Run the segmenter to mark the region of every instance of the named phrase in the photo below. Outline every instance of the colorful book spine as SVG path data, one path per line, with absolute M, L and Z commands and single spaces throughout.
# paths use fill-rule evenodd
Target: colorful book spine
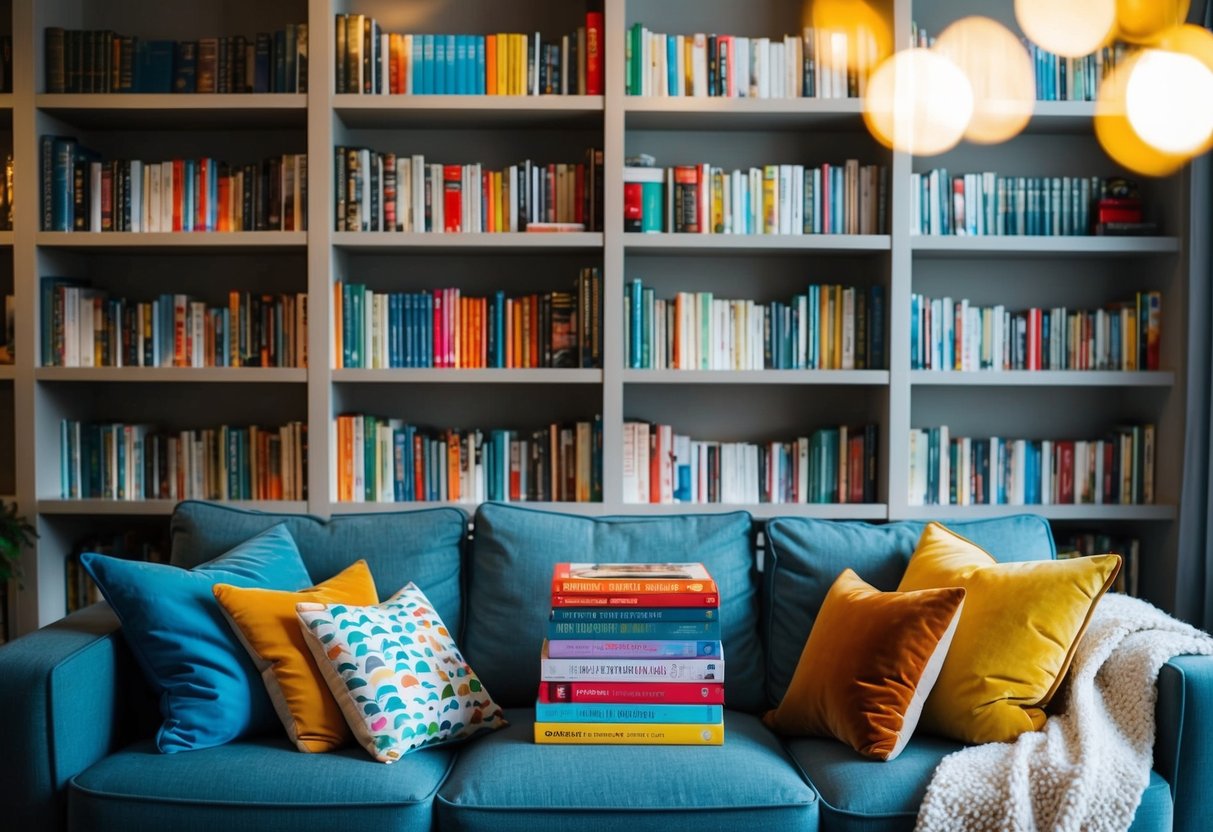
M 724 728 L 723 723 L 711 724 L 677 724 L 540 722 L 534 723 L 534 740 L 538 744 L 671 745 L 695 745 L 710 746 L 723 744 Z
M 540 722 L 567 723 L 578 722 L 607 723 L 666 723 L 677 724 L 698 723 L 717 724 L 723 722 L 723 709 L 721 705 L 701 704 L 674 704 L 654 705 L 632 704 L 603 704 L 572 702 L 564 703 L 549 703 L 540 701 L 536 705 L 535 721 Z
M 671 682 L 675 683 L 724 682 L 725 659 L 625 658 L 555 658 L 548 654 L 548 642 L 545 641 L 541 663 L 541 677 L 542 681 L 593 682 L 611 681 L 620 682 Z
M 553 609 L 550 617 L 552 622 L 560 623 L 601 624 L 608 626 L 617 626 L 621 624 L 664 623 L 718 623 L 719 619 L 718 611 L 711 608 L 680 607 L 676 608 L 666 608 L 606 609 L 585 609 L 565 608 Z M 604 635 L 613 635 L 618 633 L 604 633 Z
M 724 705 L 724 686 L 720 683 L 705 683 L 694 685 L 657 682 L 554 682 L 542 681 L 539 687 L 538 702 L 563 703 L 648 704 L 705 704 Z
M 603 595 L 581 594 L 561 594 L 553 594 L 552 601 L 554 607 L 587 607 L 591 608 L 610 607 L 643 607 L 654 606 L 677 608 L 681 607 L 717 609 L 719 605 L 719 596 L 715 594 L 697 593 L 651 594 L 647 595 L 631 594 L 611 594 Z
M 548 639 L 600 639 L 607 638 L 714 641 L 721 640 L 719 621 L 550 621 L 548 625 Z
M 910 231 L 911 235 L 1000 236 L 1085 236 L 1095 233 L 1095 203 L 1108 195 L 1109 181 L 1096 177 L 1000 176 L 994 171 L 951 176 L 946 169 L 935 169 L 910 175 L 911 212 Z
M 596 658 L 600 657 L 635 658 L 721 658 L 721 641 L 645 639 L 557 639 L 548 641 L 548 655 L 553 658 Z

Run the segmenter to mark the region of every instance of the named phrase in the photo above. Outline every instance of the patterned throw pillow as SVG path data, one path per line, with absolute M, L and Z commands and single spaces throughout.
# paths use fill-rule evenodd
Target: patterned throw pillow
M 420 747 L 464 739 L 482 731 L 507 726 L 502 711 L 463 658 L 452 637 L 422 591 L 411 582 L 386 602 L 372 606 L 300 603 L 296 607 L 307 644 L 358 742 L 376 759 L 387 764 Z

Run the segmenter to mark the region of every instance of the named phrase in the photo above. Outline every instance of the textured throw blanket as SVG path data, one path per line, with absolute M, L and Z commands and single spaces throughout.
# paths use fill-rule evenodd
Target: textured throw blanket
M 1015 743 L 995 743 L 965 748 L 944 758 L 936 769 L 919 812 L 917 830 L 924 832 L 996 830 L 1003 832 L 1106 830 L 1128 830 L 1148 782 L 1155 736 L 1156 679 L 1163 663 L 1180 654 L 1213 654 L 1213 638 L 1139 600 L 1110 593 L 1100 601 L 1072 662 L 1068 680 L 1042 731 L 1022 734 Z

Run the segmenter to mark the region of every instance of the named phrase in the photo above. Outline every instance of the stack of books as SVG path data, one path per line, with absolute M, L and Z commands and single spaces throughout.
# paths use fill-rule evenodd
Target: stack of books
M 555 566 L 552 584 L 552 613 L 543 647 L 534 736 L 537 744 L 578 744 L 722 745 L 723 741 L 724 669 L 717 585 L 701 563 L 647 563 L 613 564 L 561 563 Z

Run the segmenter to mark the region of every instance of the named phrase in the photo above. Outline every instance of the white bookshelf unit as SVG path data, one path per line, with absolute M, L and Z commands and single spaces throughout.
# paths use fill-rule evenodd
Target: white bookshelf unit
M 910 235 L 910 174 L 942 166 L 955 173 L 991 170 L 1010 175 L 1122 175 L 1094 141 L 1091 102 L 1041 102 L 1023 135 L 996 147 L 962 146 L 939 157 L 920 159 L 880 147 L 866 132 L 859 99 L 642 98 L 624 95 L 624 32 L 635 22 L 669 33 L 719 32 L 772 37 L 800 31 L 808 3 L 797 0 L 605 0 L 604 96 L 381 96 L 334 94 L 335 14 L 369 13 L 389 31 L 566 33 L 584 22 L 584 5 L 530 0 L 270 0 L 254 3 L 56 0 L 0 1 L 0 28 L 14 32 L 14 93 L 0 96 L 0 132 L 14 152 L 18 180 L 14 231 L 0 234 L 0 287 L 17 295 L 16 365 L 0 367 L 0 486 L 37 525 L 39 540 L 24 562 L 24 591 L 9 590 L 17 634 L 56 620 L 65 611 L 64 560 L 78 539 L 97 530 L 164 526 L 171 503 L 60 499 L 59 423 L 63 419 L 124 419 L 178 428 L 305 421 L 309 444 L 307 501 L 235 503 L 244 508 L 330 515 L 423 508 L 446 503 L 341 503 L 336 500 L 334 417 L 360 411 L 431 426 L 531 429 L 555 421 L 603 418 L 603 502 L 534 504 L 589 516 L 749 510 L 759 519 L 785 515 L 841 520 L 966 519 L 1038 511 L 1062 530 L 1110 530 L 1140 537 L 1142 594 L 1166 608 L 1173 603 L 1183 432 L 1189 173 L 1141 182 L 1149 212 L 1163 232 L 1157 237 L 926 237 Z M 333 287 L 336 280 L 364 283 L 379 292 L 454 286 L 475 293 L 561 289 L 585 265 L 602 270 L 602 369 L 334 369 Z M 48 232 L 40 231 L 39 136 L 73 134 L 114 159 L 206 154 L 241 162 L 286 152 L 308 154 L 308 231 L 174 234 Z M 306 369 L 65 368 L 40 366 L 40 279 L 49 276 L 84 277 L 113 292 L 142 299 L 182 291 L 213 301 L 233 289 L 308 293 L 309 365 Z M 430 234 L 333 231 L 334 146 L 425 153 L 428 161 L 506 164 L 522 158 L 573 161 L 589 146 L 605 149 L 604 231 L 567 234 Z M 847 371 L 649 371 L 624 367 L 624 289 L 636 277 L 666 298 L 678 291 L 713 291 L 717 297 L 786 300 L 812 282 L 884 287 L 886 367 Z M 706 162 L 730 168 L 778 162 L 815 164 L 853 159 L 888 166 L 888 234 L 785 237 L 623 233 L 623 169 L 625 156 L 652 153 L 660 166 Z M 873 504 L 638 505 L 623 503 L 623 423 L 634 418 L 669 424 L 694 438 L 762 442 L 791 439 L 825 426 L 872 423 L 879 427 L 877 499 Z M 1158 425 L 1154 505 L 910 506 L 908 436 L 911 428 L 949 424 L 954 435 L 1090 438 L 1131 419 Z M 978 304 L 1100 306 L 1150 288 L 1164 294 L 1160 372 L 954 372 L 910 371 L 910 294 L 963 296 Z M 308 92 L 295 95 L 69 95 L 44 93 L 44 28 L 106 28 L 140 36 L 182 39 L 263 31 L 306 20 L 309 28 Z M 1014 27 L 1010 4 L 996 0 L 886 0 L 878 2 L 900 47 L 909 43 L 912 19 L 935 33 L 966 14 L 988 14 Z

